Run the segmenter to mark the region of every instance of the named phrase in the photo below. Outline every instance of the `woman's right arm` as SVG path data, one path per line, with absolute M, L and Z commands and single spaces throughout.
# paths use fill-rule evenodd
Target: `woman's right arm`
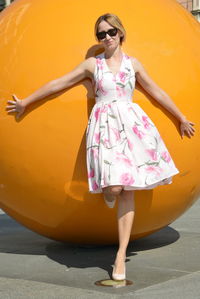
M 14 94 L 13 97 L 15 101 L 6 101 L 11 104 L 12 104 L 12 106 L 8 106 L 5 108 L 9 108 L 8 112 L 18 112 L 18 118 L 22 115 L 26 107 L 30 104 L 36 101 L 44 98 L 48 96 L 56 93 L 65 89 L 86 78 L 90 76 L 93 71 L 94 67 L 94 57 L 90 57 L 82 62 L 71 71 L 66 74 L 63 76 L 48 82 L 29 96 L 22 100 L 19 100 Z

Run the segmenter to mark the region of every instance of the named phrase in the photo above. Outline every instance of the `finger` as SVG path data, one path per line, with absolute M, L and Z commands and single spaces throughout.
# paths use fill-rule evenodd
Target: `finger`
M 6 106 L 6 108 L 15 108 L 15 105 L 10 105 L 12 106 Z
M 16 112 L 16 109 L 12 109 L 12 110 L 7 111 L 8 113 L 12 112 Z
M 184 129 L 182 128 L 179 130 L 181 131 L 181 135 L 185 134 L 184 133 Z
M 190 138 L 191 137 L 193 136 L 193 133 L 191 132 L 188 133 Z
M 194 136 L 194 133 L 192 132 L 189 133 L 193 136 Z
M 13 94 L 13 98 L 17 101 L 19 101 L 17 97 Z
M 14 101 L 8 100 L 7 103 L 16 104 L 16 102 Z
M 192 127 L 191 127 L 188 129 L 192 132 L 194 132 L 196 130 Z

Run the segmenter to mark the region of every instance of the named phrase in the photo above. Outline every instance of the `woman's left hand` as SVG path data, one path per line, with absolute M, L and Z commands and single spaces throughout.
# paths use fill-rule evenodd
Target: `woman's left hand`
M 191 123 L 193 122 L 187 120 L 186 118 L 185 120 L 181 121 L 180 125 L 181 137 L 182 139 L 185 134 L 185 131 L 188 135 L 190 139 L 194 134 L 195 129 L 193 128 L 194 124 L 195 123 Z

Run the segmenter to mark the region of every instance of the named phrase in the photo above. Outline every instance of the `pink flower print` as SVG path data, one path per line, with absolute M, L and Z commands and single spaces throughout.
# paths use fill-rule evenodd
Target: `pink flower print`
M 92 184 L 92 188 L 93 190 L 97 190 L 99 187 L 97 183 L 95 182 L 97 181 L 93 181 Z
M 110 130 L 112 130 L 115 136 L 115 141 L 121 140 L 120 139 L 120 131 L 118 129 L 114 128 L 110 128 Z
M 142 139 L 145 134 L 146 133 L 144 133 L 141 131 L 139 131 L 137 125 L 134 125 L 132 128 L 134 133 L 141 139 Z
M 108 107 L 109 106 L 105 105 L 101 108 L 101 113 L 106 113 L 108 109 Z
M 97 64 L 99 68 L 99 69 L 103 70 L 103 62 L 99 57 L 97 60 Z
M 93 154 L 94 159 L 98 158 L 98 151 L 99 153 L 98 148 L 92 148 L 91 150 Z
M 143 114 L 142 119 L 143 123 L 145 128 L 148 129 L 150 128 L 150 124 L 147 119 L 148 119 L 148 117 L 144 115 Z
M 101 93 L 104 95 L 107 95 L 107 90 L 106 92 L 103 88 L 103 79 L 99 79 L 97 82 L 97 88 L 100 92 Z
M 117 152 L 116 153 L 116 160 L 121 161 L 126 165 L 124 166 L 132 167 L 133 165 L 131 160 L 125 155 L 121 153 Z
M 110 143 L 108 139 L 104 139 L 103 142 L 104 145 L 107 149 L 110 145 Z
M 95 139 L 96 143 L 98 143 L 99 145 L 100 139 L 100 133 L 95 133 Z
M 162 173 L 162 168 L 161 168 L 158 166 L 147 166 L 149 167 L 145 168 L 146 171 L 150 173 L 154 172 L 159 175 L 160 175 L 161 171 Z
M 117 95 L 120 97 L 127 94 L 126 93 L 126 92 L 124 88 L 121 88 L 117 85 L 116 84 Z
M 108 107 L 111 108 L 111 104 L 108 104 Z
M 170 163 L 171 157 L 168 151 L 165 151 L 161 153 L 161 157 L 168 163 L 169 161 Z
M 148 152 L 148 153 L 152 159 L 152 160 L 156 161 L 157 159 L 157 151 L 154 149 L 147 149 L 146 152 Z
M 127 109 L 130 111 L 132 110 L 134 113 L 134 110 L 132 106 Z
M 126 78 L 126 73 L 124 72 L 119 72 L 119 75 L 120 81 L 124 83 Z
M 97 122 L 99 118 L 100 108 L 97 108 L 95 111 L 95 116 Z
M 126 54 L 124 54 L 124 57 L 127 59 L 129 59 L 129 56 Z
M 129 185 L 133 184 L 135 180 L 134 180 L 133 176 L 129 173 L 123 173 L 120 177 L 120 182 L 124 185 Z
M 127 138 L 128 146 L 131 151 L 133 149 L 133 145 L 130 140 L 130 139 Z
M 94 177 L 94 169 L 92 167 L 89 173 L 88 178 L 90 178 Z

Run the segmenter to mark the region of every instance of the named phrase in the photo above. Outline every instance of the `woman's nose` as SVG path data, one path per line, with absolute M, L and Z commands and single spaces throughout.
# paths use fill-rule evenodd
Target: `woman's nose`
M 106 37 L 104 38 L 109 39 L 110 39 L 110 37 L 108 33 L 106 33 Z

